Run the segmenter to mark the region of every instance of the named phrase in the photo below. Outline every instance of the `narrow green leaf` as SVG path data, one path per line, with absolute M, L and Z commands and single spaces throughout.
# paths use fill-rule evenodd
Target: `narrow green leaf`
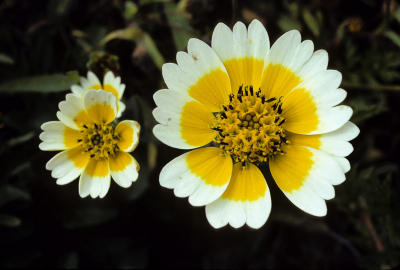
M 399 24 L 400 22 L 400 7 L 398 8 L 394 11 L 392 15 L 396 20 Z
M 128 27 L 123 29 L 119 29 L 111 32 L 104 37 L 100 43 L 101 45 L 105 45 L 108 42 L 114 39 L 120 39 L 132 41 L 137 41 L 141 36 L 143 31 L 137 26 L 136 25 L 132 25 Z
M 396 44 L 396 45 L 400 47 L 400 36 L 396 33 L 393 31 L 389 30 L 385 32 L 384 31 L 384 36 L 385 36 L 391 40 L 392 40 L 392 42 Z
M 303 18 L 306 24 L 310 30 L 313 34 L 315 36 L 319 36 L 320 33 L 319 26 L 317 19 L 311 14 L 309 10 L 305 9 L 303 11 Z
M 142 41 L 143 46 L 146 48 L 149 54 L 158 68 L 161 69 L 161 68 L 165 61 L 163 57 L 159 51 L 155 43 L 151 37 L 151 36 L 146 33 L 144 33 Z
M 143 46 L 151 57 L 159 69 L 165 62 L 163 57 L 159 51 L 155 43 L 149 34 L 148 34 L 136 25 L 132 25 L 124 29 L 116 30 L 110 33 L 102 40 L 101 44 L 103 45 L 110 41 L 114 39 L 123 39 L 135 42 L 139 45 Z
M 20 226 L 21 222 L 21 221 L 18 217 L 2 214 L 0 214 L 0 226 L 11 227 L 15 227 Z
M 12 58 L 5 54 L 1 53 L 0 54 L 0 63 L 3 64 L 11 65 L 14 64 L 14 60 Z
M 301 31 L 301 25 L 298 21 L 287 16 L 281 16 L 278 21 L 278 25 L 282 31 L 287 31 L 291 30 L 296 29 L 300 31 Z
M 165 11 L 168 22 L 171 28 L 172 33 L 175 45 L 178 51 L 184 50 L 186 46 L 188 41 L 191 37 L 195 36 L 195 31 L 191 26 L 189 22 L 189 18 L 182 9 L 179 8 L 176 4 L 172 3 L 165 4 Z
M 43 75 L 28 77 L 23 77 L 0 83 L 0 92 L 10 93 L 23 92 L 35 92 L 46 93 L 63 91 L 68 89 L 75 83 L 69 76 L 62 74 L 52 74 L 50 75 Z

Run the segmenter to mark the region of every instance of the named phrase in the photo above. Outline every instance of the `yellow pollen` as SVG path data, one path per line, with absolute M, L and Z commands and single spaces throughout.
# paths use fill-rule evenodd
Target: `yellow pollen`
M 84 125 L 80 132 L 81 132 L 81 136 L 77 141 L 82 144 L 83 151 L 89 153 L 91 158 L 98 160 L 103 160 L 115 155 L 119 150 L 118 143 L 120 139 L 118 135 L 116 135 L 114 131 L 116 129 L 110 124 L 98 124 L 95 123 L 91 124 Z
M 229 153 L 235 162 L 249 163 L 258 163 L 267 162 L 269 158 L 278 154 L 283 154 L 281 146 L 288 143 L 284 129 L 282 125 L 285 121 L 282 115 L 282 106 L 280 98 L 271 98 L 267 100 L 260 90 L 254 93 L 252 85 L 244 87 L 240 86 L 237 96 L 232 94 L 229 98 L 229 104 L 223 106 L 223 110 L 215 114 L 215 121 L 212 128 L 219 132 L 214 141 L 222 149 Z

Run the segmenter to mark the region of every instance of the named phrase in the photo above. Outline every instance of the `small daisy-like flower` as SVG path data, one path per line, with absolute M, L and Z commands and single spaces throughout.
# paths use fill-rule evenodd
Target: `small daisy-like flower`
M 267 164 L 275 182 L 291 202 L 304 211 L 315 216 L 326 216 L 327 209 L 325 201 L 334 197 L 334 185 L 342 183 L 351 165 L 345 157 L 351 153 L 353 148 L 349 141 L 358 135 L 359 129 L 349 121 L 353 111 L 349 106 L 339 105 L 346 97 L 346 90 L 340 89 L 341 73 L 335 70 L 327 70 L 328 54 L 323 50 L 314 51 L 313 41 L 307 40 L 302 42 L 300 33 L 294 30 L 284 34 L 270 47 L 267 31 L 259 21 L 255 20 L 247 27 L 241 22 L 236 23 L 232 32 L 225 24 L 219 23 L 213 32 L 211 46 L 197 39 L 189 39 L 187 52 L 177 52 L 177 64 L 168 63 L 163 66 L 163 76 L 168 89 L 159 90 L 154 95 L 156 106 L 152 114 L 159 123 L 153 130 L 156 137 L 169 146 L 181 149 L 195 149 L 172 160 L 160 172 L 160 185 L 172 189 L 177 197 L 188 197 L 192 206 L 205 206 L 207 220 L 213 227 L 218 228 L 230 224 L 234 229 L 247 224 L 251 228 L 259 228 L 266 222 L 271 210 L 270 193 L 265 179 L 258 165 Z
M 88 90 L 82 98 L 74 94 L 67 94 L 66 100 L 59 103 L 59 110 L 57 116 L 60 121 L 52 121 L 44 123 L 41 127 L 43 131 L 40 135 L 42 142 L 39 146 L 40 150 L 52 151 L 63 150 L 47 162 L 46 168 L 52 171 L 51 176 L 57 179 L 57 184 L 62 185 L 70 183 L 79 176 L 79 193 L 82 198 L 89 195 L 93 198 L 98 197 L 103 198 L 109 190 L 111 176 L 119 186 L 127 188 L 138 178 L 139 164 L 129 153 L 135 149 L 139 141 L 140 126 L 136 121 L 126 120 L 122 121 L 117 125 L 113 122 L 117 113 L 117 101 L 115 95 L 101 90 Z
M 125 89 L 125 84 L 121 83 L 121 77 L 115 77 L 113 73 L 109 71 L 104 75 L 103 83 L 101 83 L 97 76 L 92 72 L 88 70 L 87 77 L 81 77 L 80 81 L 80 85 L 72 85 L 71 89 L 74 94 L 82 98 L 87 91 L 92 89 L 97 90 L 103 90 L 110 93 L 114 94 L 118 102 L 117 107 L 118 111 L 116 117 L 119 118 L 125 109 L 125 104 L 120 101 L 124 93 Z

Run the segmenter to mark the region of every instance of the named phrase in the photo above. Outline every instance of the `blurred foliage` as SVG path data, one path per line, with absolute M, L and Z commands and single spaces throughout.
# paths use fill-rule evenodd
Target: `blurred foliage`
M 399 190 L 400 114 L 400 3 L 394 0 L 272 1 L 165 0 L 105 1 L 52 0 L 30 1 L 5 0 L 0 3 L 0 151 L 1 158 L 0 211 L 0 266 L 5 267 L 55 267 L 60 268 L 93 267 L 136 268 L 151 267 L 329 269 L 344 267 L 354 269 L 392 269 L 400 264 L 400 203 Z M 291 28 L 300 30 L 304 39 L 313 39 L 316 49 L 327 49 L 330 57 L 329 67 L 341 71 L 343 75 L 342 87 L 349 91 L 346 101 L 354 110 L 353 120 L 361 129 L 361 134 L 353 143 L 355 151 L 349 158 L 352 165 L 347 181 L 336 188 L 336 198 L 328 203 L 328 215 L 324 218 L 312 217 L 295 208 L 278 189 L 266 172 L 273 202 L 272 214 L 266 225 L 258 231 L 248 229 L 234 230 L 230 228 L 215 230 L 208 225 L 203 208 L 194 208 L 158 185 L 158 174 L 163 165 L 181 152 L 158 143 L 153 137 L 151 130 L 154 124 L 151 111 L 154 106 L 152 96 L 156 90 L 165 87 L 160 74 L 162 63 L 175 61 L 176 52 L 185 49 L 188 39 L 194 37 L 210 42 L 212 30 L 220 20 L 232 27 L 237 19 L 248 23 L 255 17 L 264 23 L 272 41 Z M 55 153 L 38 151 L 40 124 L 56 119 L 57 104 L 64 98 L 67 89 L 89 70 L 93 70 L 100 77 L 109 70 L 119 75 L 127 86 L 124 97 L 127 109 L 122 118 L 138 120 L 142 126 L 141 142 L 133 154 L 141 165 L 139 180 L 126 190 L 114 185 L 104 200 L 79 199 L 77 181 L 65 186 L 57 186 L 44 165 Z

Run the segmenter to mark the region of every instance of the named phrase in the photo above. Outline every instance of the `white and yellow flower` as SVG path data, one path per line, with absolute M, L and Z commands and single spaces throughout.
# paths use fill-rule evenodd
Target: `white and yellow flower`
M 140 125 L 135 121 L 125 120 L 114 126 L 113 122 L 117 113 L 117 100 L 114 94 L 100 90 L 87 90 L 82 98 L 74 94 L 67 94 L 66 100 L 59 103 L 59 110 L 56 115 L 60 121 L 52 121 L 44 123 L 41 127 L 43 131 L 40 135 L 42 142 L 39 146 L 40 150 L 52 151 L 63 150 L 47 162 L 46 168 L 52 171 L 51 176 L 57 179 L 57 184 L 62 185 L 70 183 L 79 176 L 79 193 L 82 198 L 89 195 L 93 198 L 98 197 L 103 198 L 109 190 L 111 176 L 119 186 L 126 188 L 131 186 L 132 182 L 137 180 L 139 168 L 139 164 L 129 153 L 135 149 L 139 141 Z
M 96 90 L 100 90 L 100 89 L 113 94 L 116 96 L 118 103 L 117 110 L 118 108 L 117 117 L 118 119 L 126 108 L 124 103 L 120 101 L 124 93 L 125 89 L 125 84 L 121 83 L 121 78 L 117 76 L 116 78 L 110 70 L 106 73 L 103 79 L 103 83 L 101 83 L 97 76 L 92 72 L 88 70 L 87 77 L 81 77 L 80 81 L 80 85 L 71 85 L 71 89 L 74 94 L 82 98 L 87 91 L 92 89 Z
M 169 146 L 181 149 L 196 149 L 177 157 L 164 166 L 160 174 L 160 185 L 172 189 L 177 197 L 187 197 L 192 206 L 205 206 L 207 220 L 213 227 L 219 228 L 229 224 L 235 228 L 247 225 L 253 228 L 259 228 L 265 223 L 270 213 L 271 205 L 270 193 L 263 174 L 257 166 L 267 162 L 274 180 L 290 201 L 305 212 L 317 216 L 326 216 L 327 209 L 325 201 L 334 197 L 334 185 L 342 183 L 351 165 L 345 157 L 351 153 L 354 147 L 348 142 L 358 135 L 359 129 L 349 121 L 352 114 L 352 108 L 339 104 L 346 98 L 346 91 L 340 88 L 341 72 L 327 69 L 328 55 L 324 50 L 314 51 L 313 42 L 309 40 L 301 41 L 300 33 L 294 30 L 283 34 L 271 47 L 266 29 L 259 21 L 253 20 L 248 28 L 241 22 L 236 23 L 232 32 L 225 24 L 219 23 L 213 32 L 211 47 L 197 39 L 190 39 L 187 48 L 188 52 L 177 52 L 177 64 L 167 63 L 162 68 L 163 77 L 168 88 L 157 91 L 154 95 L 156 106 L 152 114 L 159 123 L 152 130 L 158 139 Z

